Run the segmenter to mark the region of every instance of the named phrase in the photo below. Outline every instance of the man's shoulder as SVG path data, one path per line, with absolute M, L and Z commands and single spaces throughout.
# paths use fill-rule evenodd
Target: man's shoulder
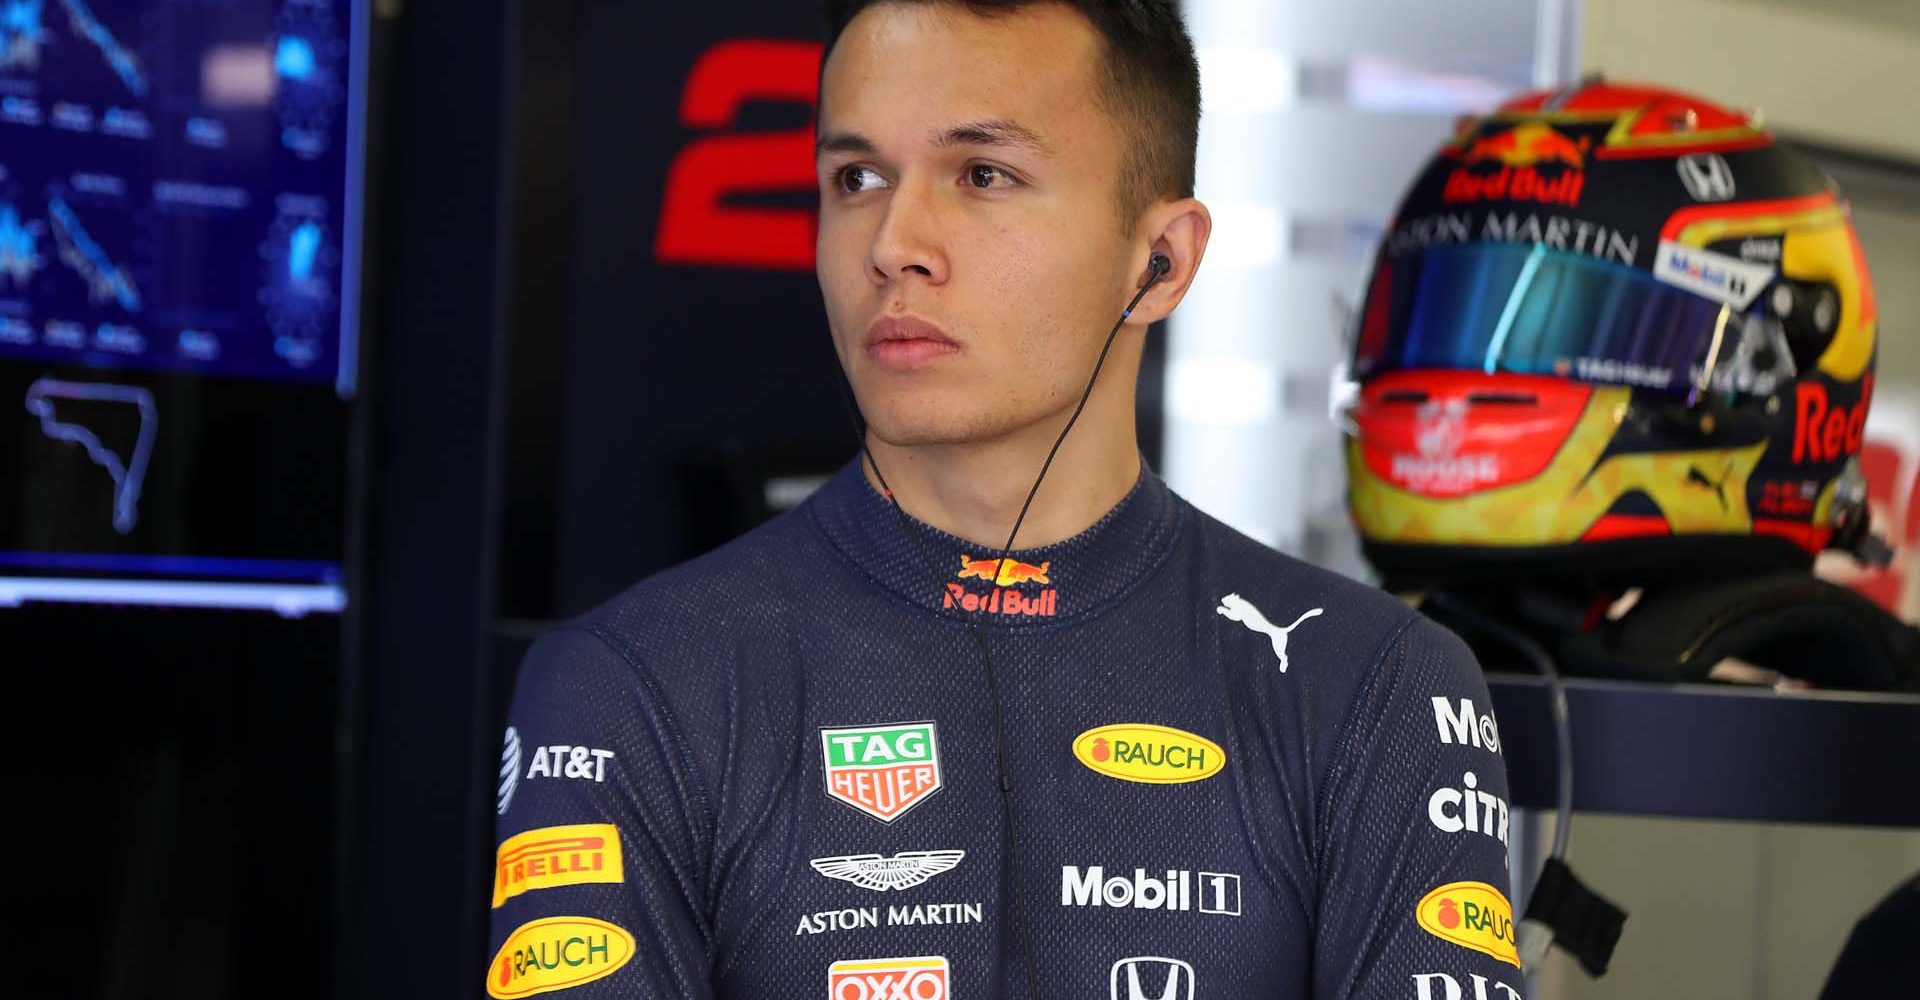
M 1221 592 L 1206 594 L 1223 620 L 1223 648 L 1238 653 L 1234 660 L 1250 683 L 1297 708 L 1278 714 L 1294 722 L 1280 739 L 1298 739 L 1307 745 L 1302 759 L 1321 762 L 1318 777 L 1328 777 L 1354 753 L 1371 754 L 1378 740 L 1418 740 L 1432 737 L 1431 702 L 1442 698 L 1452 705 L 1465 698 L 1486 706 L 1484 682 L 1472 653 L 1459 638 L 1393 595 L 1368 584 L 1281 553 L 1207 516 L 1200 516 L 1197 543 L 1211 567 L 1200 575 Z M 1271 703 L 1250 698 L 1248 711 L 1271 710 Z
M 1317 607 L 1330 616 L 1337 612 L 1345 632 L 1363 628 L 1381 634 L 1397 632 L 1422 617 L 1398 598 L 1374 586 L 1279 551 L 1196 509 L 1195 542 L 1216 567 L 1214 575 L 1240 599 L 1258 605 L 1262 598 L 1277 608 L 1299 606 L 1302 612 Z
M 1282 650 L 1289 669 L 1280 688 L 1319 704 L 1331 717 L 1345 717 L 1348 707 L 1372 688 L 1394 688 L 1409 684 L 1434 686 L 1436 694 L 1479 684 L 1479 666 L 1466 646 L 1454 635 L 1387 591 L 1277 551 L 1203 513 L 1197 519 L 1195 543 L 1208 568 L 1200 575 L 1219 592 L 1202 595 L 1223 619 L 1258 634 L 1233 645 L 1249 651 L 1246 665 L 1275 683 L 1283 674 L 1266 669 Z
M 645 648 L 680 637 L 690 629 L 748 629 L 787 602 L 797 580 L 823 575 L 817 572 L 819 561 L 839 558 L 823 541 L 803 507 L 793 509 L 699 556 L 650 575 L 568 622 L 566 627 L 591 631 L 610 641 Z
M 798 702 L 787 689 L 795 681 L 776 652 L 789 646 L 787 632 L 800 599 L 789 594 L 807 561 L 834 558 L 802 510 L 793 510 L 695 559 L 645 578 L 596 607 L 545 632 L 522 662 L 518 678 L 518 702 L 547 704 L 558 715 L 592 714 L 614 704 L 621 711 L 642 710 L 676 730 L 709 781 L 718 781 L 718 763 L 725 755 L 726 724 L 741 697 L 763 706 Z

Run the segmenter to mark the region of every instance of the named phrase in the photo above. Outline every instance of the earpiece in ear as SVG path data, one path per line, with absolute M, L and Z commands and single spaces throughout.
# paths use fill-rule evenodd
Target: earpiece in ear
M 1154 278 L 1165 276 L 1171 271 L 1171 262 L 1169 257 L 1161 253 L 1155 253 L 1151 255 L 1149 269 Z

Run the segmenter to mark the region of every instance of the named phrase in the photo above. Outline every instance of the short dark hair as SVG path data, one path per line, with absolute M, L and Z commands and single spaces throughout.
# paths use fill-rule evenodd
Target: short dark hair
M 1172 0 L 824 0 L 827 25 L 826 52 L 830 53 L 848 24 L 862 11 L 882 3 L 945 3 L 966 8 L 977 15 L 991 17 L 1047 3 L 1060 3 L 1084 15 L 1104 41 L 1104 78 L 1097 89 L 1098 99 L 1119 127 L 1128 149 L 1115 199 L 1124 224 L 1130 225 L 1139 212 L 1157 198 L 1193 196 L 1200 107 L 1200 73 L 1192 42 Z

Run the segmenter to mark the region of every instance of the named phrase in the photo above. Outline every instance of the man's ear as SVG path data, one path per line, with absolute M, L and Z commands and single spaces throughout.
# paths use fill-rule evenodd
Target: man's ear
M 1148 242 L 1140 246 L 1137 272 L 1140 276 L 1136 289 L 1147 282 L 1152 254 L 1164 255 L 1171 266 L 1168 272 L 1156 282 L 1135 308 L 1126 323 L 1145 327 L 1171 314 L 1183 298 L 1196 274 L 1211 233 L 1211 216 L 1206 206 L 1198 199 L 1190 197 L 1155 205 L 1144 215 L 1139 231 L 1148 236 Z

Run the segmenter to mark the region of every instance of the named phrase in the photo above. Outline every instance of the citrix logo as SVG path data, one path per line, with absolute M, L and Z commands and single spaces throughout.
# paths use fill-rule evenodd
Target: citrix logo
M 1463 1000 L 1463 989 L 1457 981 L 1445 973 L 1413 974 L 1417 1000 Z M 1500 982 L 1490 982 L 1486 977 L 1476 974 L 1469 974 L 1474 987 L 1474 1000 L 1523 1000 L 1521 994 L 1512 987 Z M 1434 991 L 1436 982 L 1440 987 L 1439 992 Z M 1489 993 L 1489 984 L 1497 993 Z
M 1508 841 L 1509 807 L 1505 800 L 1477 788 L 1478 778 L 1471 771 L 1463 773 L 1462 788 L 1441 788 L 1434 791 L 1429 798 L 1428 811 L 1430 822 L 1445 833 L 1474 832 L 1496 837 L 1504 846 Z

